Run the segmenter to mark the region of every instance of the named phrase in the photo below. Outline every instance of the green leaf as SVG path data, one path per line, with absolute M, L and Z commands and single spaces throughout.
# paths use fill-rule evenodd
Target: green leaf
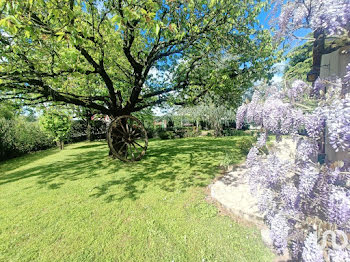
M 65 32 L 59 32 L 55 34 L 57 35 L 55 36 L 58 36 L 57 40 L 60 41 L 62 40 L 65 35 Z
M 111 22 L 114 23 L 118 24 L 119 25 L 121 21 L 121 16 L 117 15 L 115 15 L 115 16 L 111 18 Z
M 213 8 L 214 5 L 216 4 L 217 0 L 210 0 L 209 7 L 210 9 Z
M 31 32 L 28 30 L 26 30 L 25 33 L 26 38 L 30 38 L 31 36 Z
M 159 24 L 156 24 L 155 27 L 155 31 L 156 35 L 158 35 L 160 30 L 160 28 Z

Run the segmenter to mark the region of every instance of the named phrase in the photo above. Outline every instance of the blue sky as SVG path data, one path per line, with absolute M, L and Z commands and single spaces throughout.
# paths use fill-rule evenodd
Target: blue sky
M 262 11 L 258 17 L 258 18 L 260 22 L 264 27 L 265 29 L 269 29 L 271 30 L 274 28 L 270 25 L 270 21 L 271 19 L 275 19 L 277 18 L 274 18 L 280 14 L 280 10 L 277 10 L 275 14 L 271 14 L 272 10 L 272 7 L 271 9 L 266 11 L 262 10 Z M 300 29 L 295 32 L 295 35 L 298 37 L 305 37 L 312 31 L 309 29 Z M 304 42 L 296 39 L 295 41 L 291 42 L 291 47 L 295 47 Z M 273 23 L 276 24 L 276 23 L 277 22 Z
M 275 23 L 271 23 L 271 20 L 274 19 L 280 14 L 280 10 L 277 10 L 276 13 L 272 14 L 272 8 L 269 10 L 265 11 L 263 10 L 258 17 L 259 20 L 265 29 L 275 30 L 278 28 L 273 28 L 276 23 L 276 21 L 273 22 Z M 281 81 L 283 76 L 284 68 L 288 62 L 287 60 L 276 64 L 274 67 L 276 71 L 276 72 L 272 80 L 272 82 L 277 83 Z M 286 53 L 299 45 L 303 44 L 306 40 L 299 40 L 295 39 L 297 40 L 290 40 L 286 43 L 290 45 L 289 49 L 286 49 L 285 52 Z M 295 36 L 300 37 L 305 37 L 312 31 L 309 29 L 300 29 L 295 32 Z M 280 48 L 283 48 L 284 44 L 280 44 Z M 273 26 L 270 25 L 273 24 Z

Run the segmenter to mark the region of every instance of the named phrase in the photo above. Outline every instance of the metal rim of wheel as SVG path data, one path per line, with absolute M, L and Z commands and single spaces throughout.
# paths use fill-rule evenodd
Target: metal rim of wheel
M 139 161 L 145 154 L 147 149 L 148 143 L 148 138 L 147 133 L 141 121 L 135 117 L 129 115 L 125 115 L 117 118 L 112 121 L 109 126 L 107 135 L 108 145 L 111 150 L 113 155 L 122 161 L 127 162 Z

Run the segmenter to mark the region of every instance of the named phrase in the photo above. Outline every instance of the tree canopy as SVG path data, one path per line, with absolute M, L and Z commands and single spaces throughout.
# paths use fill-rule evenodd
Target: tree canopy
M 284 71 L 285 78 L 288 79 L 300 79 L 306 81 L 306 77 L 309 72 L 311 71 L 312 67 L 312 55 L 313 43 L 309 42 L 306 42 L 306 43 L 293 49 L 288 55 L 287 57 L 290 59 Z
M 244 89 L 258 79 L 265 76 L 273 63 L 273 48 L 268 31 L 262 29 L 256 18 L 267 2 L 252 0 L 188 0 L 184 1 L 170 0 L 107 0 L 103 1 L 87 0 L 30 0 L 12 1 L 0 0 L 0 50 L 1 54 L 0 67 L 0 94 L 3 100 L 18 99 L 29 105 L 51 101 L 61 102 L 86 107 L 105 114 L 116 116 L 130 113 L 165 102 L 176 104 L 195 103 L 205 94 L 227 95 L 229 92 L 233 98 L 239 98 Z
M 64 145 L 64 140 L 67 136 L 71 128 L 71 120 L 69 116 L 66 112 L 53 109 L 48 110 L 44 111 L 44 113 L 40 118 L 40 124 L 43 129 L 44 130 L 51 136 L 53 137 L 55 142 L 56 141 L 59 145 L 62 150 Z

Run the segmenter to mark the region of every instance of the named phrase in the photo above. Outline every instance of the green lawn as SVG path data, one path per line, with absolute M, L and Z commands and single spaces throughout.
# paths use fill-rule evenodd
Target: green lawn
M 233 149 L 240 137 L 216 138 L 205 137 L 160 141 L 151 141 L 146 156 L 139 162 L 130 164 L 109 158 L 106 142 L 79 143 L 68 146 L 61 152 L 53 149 L 0 163 L 0 261 L 170 261 L 271 261 L 273 256 L 263 244 L 257 229 L 238 224 L 227 217 L 219 215 L 216 207 L 206 202 L 204 189 L 218 173 L 218 166 L 228 149 L 236 153 L 236 161 L 240 162 L 243 158 L 238 149 Z

